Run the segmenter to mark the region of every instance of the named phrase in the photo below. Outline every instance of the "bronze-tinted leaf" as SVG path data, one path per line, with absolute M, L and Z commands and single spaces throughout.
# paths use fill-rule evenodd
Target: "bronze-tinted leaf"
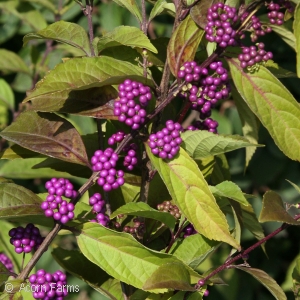
M 221 1 L 213 0 L 201 0 L 194 6 L 192 8 L 190 12 L 191 17 L 194 21 L 199 27 L 204 29 L 207 23 L 207 12 L 210 7 L 214 4 L 219 2 Z
M 14 123 L 2 131 L 0 135 L 4 138 L 30 150 L 52 157 L 54 157 L 69 162 L 90 166 L 84 145 L 80 135 L 72 125 L 66 120 L 54 114 L 38 113 L 31 111 L 26 111 L 19 116 Z
M 109 86 L 104 86 L 104 87 L 85 89 L 87 90 L 74 90 L 70 92 L 65 91 L 58 93 L 53 93 L 48 95 L 44 95 L 40 96 L 38 100 L 32 100 L 32 109 L 37 111 L 50 112 L 55 112 L 75 114 L 97 118 L 116 119 L 118 118 L 113 115 L 113 101 L 118 95 L 117 91 L 113 87 Z M 65 97 L 61 94 L 66 93 Z
M 189 15 L 176 29 L 171 38 L 167 49 L 168 53 L 168 61 L 171 71 L 174 76 L 177 76 L 177 73 L 182 65 L 187 61 L 193 60 L 197 49 L 200 42 L 204 33 L 204 31 L 198 28 L 198 27 Z
M 284 222 L 290 224 L 296 225 L 300 225 L 300 222 L 299 222 L 294 219 L 289 215 L 284 207 L 281 197 L 275 192 L 273 191 L 269 191 L 264 194 L 263 201 L 263 205 L 262 210 L 259 217 L 259 221 L 262 222 L 274 221 L 279 222 Z

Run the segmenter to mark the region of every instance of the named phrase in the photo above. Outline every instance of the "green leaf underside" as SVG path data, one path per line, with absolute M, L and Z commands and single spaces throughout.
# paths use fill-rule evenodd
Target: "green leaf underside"
M 55 112 L 75 114 L 85 116 L 96 118 L 117 119 L 113 112 L 113 101 L 117 98 L 118 94 L 114 88 L 110 86 L 102 86 L 104 87 L 85 89 L 87 90 L 63 91 L 60 93 L 55 93 L 48 95 L 44 95 L 36 99 L 32 100 L 32 109 L 37 111 L 48 112 Z
M 59 264 L 68 272 L 79 278 L 104 295 L 111 299 L 115 300 L 119 299 L 122 295 L 121 287 L 119 281 L 119 289 L 115 289 L 113 292 L 102 287 L 103 283 L 104 283 L 111 278 L 101 269 L 96 265 L 86 258 L 83 254 L 78 251 L 74 250 L 66 250 L 62 248 L 58 247 L 52 251 L 52 255 Z M 94 275 L 97 274 L 97 276 Z
M 295 225 L 300 225 L 300 222 L 297 221 L 290 216 L 287 212 L 284 206 L 283 202 L 281 198 L 276 192 L 272 191 L 269 191 L 264 194 L 263 199 L 262 209 L 259 217 L 259 221 L 263 223 L 264 222 L 274 221 L 278 222 L 282 222 Z
M 0 185 L 0 218 L 8 219 L 14 217 L 26 216 L 35 215 L 39 215 L 44 214 L 43 210 L 40 207 L 42 201 L 37 195 L 23 187 L 13 183 L 4 183 Z
M 296 42 L 295 47 L 296 45 L 297 61 L 296 68 L 298 77 L 300 77 L 300 2 L 296 7 L 294 15 L 294 22 L 293 27 L 294 31 L 294 35 L 296 39 Z
M 156 157 L 151 153 L 150 148 L 146 144 L 146 151 L 152 163 L 159 173 L 166 185 L 173 199 L 181 211 L 192 224 L 197 231 L 209 239 L 226 242 L 236 248 L 241 248 L 230 235 L 227 222 L 225 217 L 218 206 L 212 194 L 209 189 L 208 185 L 198 167 L 185 151 L 181 148 L 179 153 L 176 157 L 169 161 L 165 161 Z
M 69 93 L 74 90 L 83 90 L 95 87 L 101 87 L 106 85 L 110 85 L 122 83 L 127 78 L 151 85 L 150 81 L 144 78 L 142 69 L 130 63 L 122 61 L 110 57 L 103 56 L 99 57 L 94 57 L 72 58 L 63 63 L 59 64 L 41 80 L 36 85 L 35 89 L 30 92 L 24 102 L 35 99 L 42 99 L 46 101 L 48 97 L 53 98 L 67 99 Z
M 261 145 L 251 143 L 246 139 L 242 137 L 238 136 L 226 135 L 216 135 L 210 132 L 197 130 L 198 131 L 187 131 L 182 134 L 181 135 L 183 142 L 181 146 L 186 150 L 189 155 L 195 159 L 202 159 L 207 157 L 224 153 L 235 150 L 240 148 L 252 146 L 259 146 Z
M 189 266 L 194 269 L 206 258 L 208 254 L 212 252 L 218 244 L 218 242 L 212 241 L 206 238 L 199 234 L 194 234 L 183 239 L 183 241 L 177 245 L 176 245 L 175 249 L 172 254 Z
M 285 294 L 281 288 L 276 282 L 276 281 L 263 271 L 259 269 L 236 266 L 234 267 L 250 274 L 251 275 L 267 288 L 274 297 L 278 300 L 286 300 L 287 298 Z
M 210 189 L 214 195 L 217 195 L 222 197 L 226 197 L 230 199 L 232 199 L 246 206 L 250 205 L 249 204 L 243 193 L 239 187 L 239 186 L 234 183 L 230 181 L 223 181 L 223 182 L 215 186 L 210 186 Z
M 203 29 L 206 27 L 207 21 L 207 12 L 210 7 L 214 4 L 220 2 L 217 0 L 209 0 L 207 1 L 200 1 L 195 5 L 192 7 L 190 13 L 191 17 L 198 26 Z
M 294 160 L 300 160 L 300 109 L 298 103 L 284 85 L 265 68 L 262 65 L 259 70 L 253 74 L 244 72 L 241 68 L 238 59 L 227 59 L 230 67 L 233 80 L 238 91 L 244 100 L 245 101 L 267 129 L 277 145 L 288 157 Z
M 7 49 L 0 49 L 0 71 L 5 74 L 16 72 L 18 72 L 25 73 L 30 75 L 30 71 L 29 69 L 22 59 L 15 53 L 11 51 L 5 50 Z
M 38 113 L 31 111 L 26 111 L 20 115 L 14 123 L 3 130 L 0 134 L 2 137 L 19 145 L 30 150 L 43 154 L 47 156 L 54 157 L 65 161 L 90 166 L 89 162 L 82 139 L 74 127 L 66 120 L 54 114 Z
M 172 74 L 176 77 L 179 70 L 183 65 L 186 61 L 190 61 L 194 59 L 195 54 L 199 44 L 205 32 L 199 28 L 191 18 L 189 15 L 180 24 L 172 35 L 167 49 L 168 53 L 168 61 Z
M 251 143 L 256 144 L 258 143 L 259 122 L 257 118 L 253 112 L 251 111 L 249 107 L 242 98 L 236 89 L 233 85 L 231 90 L 234 100 L 236 106 L 242 123 L 242 129 L 244 137 Z M 248 167 L 250 161 L 254 154 L 256 150 L 256 147 L 246 147 L 246 153 L 245 166 Z
M 149 280 L 154 272 L 164 265 L 169 264 L 170 269 L 172 264 L 181 264 L 182 272 L 177 278 L 173 278 L 175 282 L 187 279 L 183 270 L 188 268 L 176 258 L 170 255 L 151 250 L 147 248 L 138 242 L 129 234 L 116 232 L 94 223 L 86 223 L 80 227 L 81 229 L 80 233 L 76 236 L 79 248 L 88 259 L 99 266 L 109 274 L 115 278 L 126 283 L 142 289 L 144 284 Z M 162 292 L 170 288 L 176 288 L 176 286 L 170 286 L 168 281 L 166 286 L 160 286 L 158 290 L 156 289 L 152 292 Z M 191 280 L 191 276 L 198 276 L 190 269 L 188 269 L 190 275 L 186 284 L 189 285 Z
M 82 50 L 84 54 L 90 56 L 91 54 L 89 44 L 89 40 L 87 34 L 83 28 L 77 24 L 64 21 L 61 20 L 52 24 L 45 28 L 35 33 L 30 33 L 24 36 L 23 41 L 23 47 L 31 40 L 36 39 L 48 39 L 53 40 L 67 44 Z
M 142 16 L 139 8 L 135 0 L 113 0 L 115 3 L 126 8 L 128 10 L 135 16 L 140 23 L 142 22 Z
M 104 35 L 103 37 L 99 38 L 97 46 L 99 53 L 104 49 L 110 47 L 118 46 L 119 45 L 123 45 L 128 46 L 134 48 L 144 48 L 152 52 L 157 53 L 157 49 L 153 46 L 148 38 L 139 28 L 128 26 L 119 26 L 112 31 Z
M 114 219 L 117 215 L 121 214 L 134 215 L 157 220 L 163 223 L 167 226 L 173 230 L 174 230 L 175 225 L 176 221 L 175 217 L 169 214 L 169 213 L 158 211 L 152 208 L 147 204 L 142 202 L 134 203 L 135 202 L 131 202 L 119 208 L 111 214 L 110 219 Z

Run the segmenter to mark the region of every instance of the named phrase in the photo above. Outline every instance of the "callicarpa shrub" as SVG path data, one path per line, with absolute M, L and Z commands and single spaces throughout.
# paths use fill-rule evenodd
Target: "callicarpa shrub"
M 298 0 L 254 1 L 231 0 L 226 2 L 202 0 L 176 1 L 112 0 L 116 3 L 87 0 L 15 1 L 2 0 L 0 4 L 0 71 L 3 76 L 0 80 L 1 157 L 0 200 L 0 257 L 1 299 L 84 299 L 147 299 L 242 299 L 248 290 L 252 299 L 299 299 L 300 276 L 299 243 L 286 233 L 299 225 L 299 182 L 300 138 L 300 108 L 297 100 L 300 94 L 294 87 L 299 85 L 300 67 L 300 5 Z M 284 179 L 291 180 L 289 190 L 295 196 L 284 202 L 279 194 L 270 188 L 281 185 Z M 259 155 L 265 152 L 263 145 L 268 151 L 260 165 L 255 164 Z M 276 173 L 266 166 L 275 157 Z M 238 172 L 231 161 L 241 158 Z M 285 269 L 273 267 L 284 259 Z M 11 40 L 20 45 L 23 36 L 23 47 L 16 49 Z M 280 49 L 291 52 L 282 59 Z M 279 176 L 286 165 L 288 169 L 283 178 Z M 263 260 L 255 259 L 263 249 Z M 276 246 L 271 251 L 268 247 L 273 240 Z M 226 115 L 227 111 L 236 112 L 235 117 Z M 286 65 L 285 60 L 292 61 L 292 67 Z M 287 273 L 285 281 L 278 274 Z M 276 240 L 281 232 L 282 244 Z M 294 249 L 292 255 L 285 244 Z M 249 185 L 243 184 L 246 177 Z

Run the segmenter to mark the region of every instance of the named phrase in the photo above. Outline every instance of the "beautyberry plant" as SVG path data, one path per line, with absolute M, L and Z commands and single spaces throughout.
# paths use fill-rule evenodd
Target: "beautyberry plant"
M 254 299 L 261 295 L 261 299 L 299 299 L 300 283 L 299 234 L 288 227 L 300 225 L 299 203 L 300 115 L 298 83 L 300 75 L 300 5 L 298 0 L 252 1 L 174 1 L 116 0 L 112 2 L 91 0 L 29 1 L 1 0 L 0 5 L 0 73 L 0 145 L 1 149 L 0 188 L 0 247 L 1 299 L 123 299 L 127 300 L 166 299 L 173 300 L 196 299 L 243 299 L 245 293 Z M 266 288 L 262 293 L 259 287 L 244 284 L 250 274 Z M 280 222 L 276 227 L 261 223 Z M 268 261 L 260 252 L 260 247 L 269 257 Z M 23 47 L 19 50 L 20 38 L 23 34 Z M 286 235 L 277 237 L 285 229 Z M 286 273 L 286 278 L 276 275 Z

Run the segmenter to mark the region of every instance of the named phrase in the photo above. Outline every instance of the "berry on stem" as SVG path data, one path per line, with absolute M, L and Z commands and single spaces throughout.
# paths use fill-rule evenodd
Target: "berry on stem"
M 25 228 L 24 228 L 20 226 L 16 228 L 11 229 L 8 234 L 11 238 L 10 237 L 10 242 L 15 248 L 15 252 L 19 254 L 25 252 L 23 253 L 28 253 L 32 251 L 32 250 L 36 250 L 40 246 L 44 239 L 41 235 L 39 229 L 36 227 L 31 223 L 27 224 Z
M 35 299 L 54 300 L 63 300 L 68 294 L 66 275 L 62 271 L 58 270 L 52 274 L 45 271 L 46 270 L 40 269 L 36 273 L 29 276 L 29 280 L 31 287 L 32 294 Z
M 98 185 L 102 186 L 104 191 L 108 192 L 119 187 L 124 184 L 125 180 L 124 179 L 124 172 L 121 170 L 117 170 L 115 169 L 118 158 L 118 156 L 111 147 L 104 150 L 105 151 L 99 150 L 95 151 L 94 155 L 91 159 L 92 168 L 94 172 L 99 172 L 99 177 L 97 181 Z
M 166 127 L 156 133 L 150 135 L 149 137 L 148 144 L 151 149 L 151 152 L 155 155 L 163 159 L 172 159 L 179 151 L 182 140 L 179 132 L 183 130 L 179 123 L 175 123 L 171 120 L 166 121 Z

